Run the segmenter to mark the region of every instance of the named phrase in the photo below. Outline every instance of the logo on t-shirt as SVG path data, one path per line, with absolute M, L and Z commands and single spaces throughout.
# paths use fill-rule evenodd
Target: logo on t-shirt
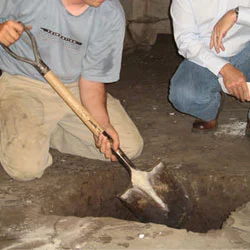
M 42 28 L 40 29 L 44 31 L 42 35 L 40 32 L 40 36 L 41 34 L 44 39 L 45 35 L 47 39 L 54 40 L 59 40 L 63 42 L 66 47 L 70 47 L 78 50 L 80 45 L 81 47 L 82 43 L 71 38 L 66 37 L 57 32 L 50 30 L 46 28 Z

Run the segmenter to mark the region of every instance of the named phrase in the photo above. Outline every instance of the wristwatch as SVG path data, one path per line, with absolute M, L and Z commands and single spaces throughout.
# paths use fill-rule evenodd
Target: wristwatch
M 236 21 L 237 23 L 239 12 L 239 6 L 234 9 L 236 16 Z

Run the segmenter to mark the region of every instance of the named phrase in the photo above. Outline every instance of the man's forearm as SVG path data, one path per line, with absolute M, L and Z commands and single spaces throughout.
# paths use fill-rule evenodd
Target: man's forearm
M 104 130 L 108 128 L 110 126 L 110 122 L 107 110 L 107 97 L 105 85 L 104 83 L 96 82 L 89 81 L 81 77 L 79 81 L 81 102 L 83 102 L 82 103 L 88 111 Z

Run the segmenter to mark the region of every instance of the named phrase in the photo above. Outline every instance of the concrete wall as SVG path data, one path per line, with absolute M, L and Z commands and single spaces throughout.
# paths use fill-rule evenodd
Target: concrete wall
M 159 33 L 171 33 L 171 27 L 169 13 L 169 8 L 171 0 L 120 0 L 124 8 L 126 14 L 127 22 L 127 32 L 125 40 L 125 48 L 143 46 L 150 46 L 154 44 Z

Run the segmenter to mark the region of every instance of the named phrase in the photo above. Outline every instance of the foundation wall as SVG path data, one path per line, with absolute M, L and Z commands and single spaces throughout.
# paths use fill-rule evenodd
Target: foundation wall
M 125 48 L 148 46 L 152 46 L 155 42 L 158 34 L 167 34 L 171 33 L 171 23 L 170 19 L 169 10 L 171 0 L 120 0 L 120 1 L 124 8 L 126 15 L 127 22 L 125 44 Z

